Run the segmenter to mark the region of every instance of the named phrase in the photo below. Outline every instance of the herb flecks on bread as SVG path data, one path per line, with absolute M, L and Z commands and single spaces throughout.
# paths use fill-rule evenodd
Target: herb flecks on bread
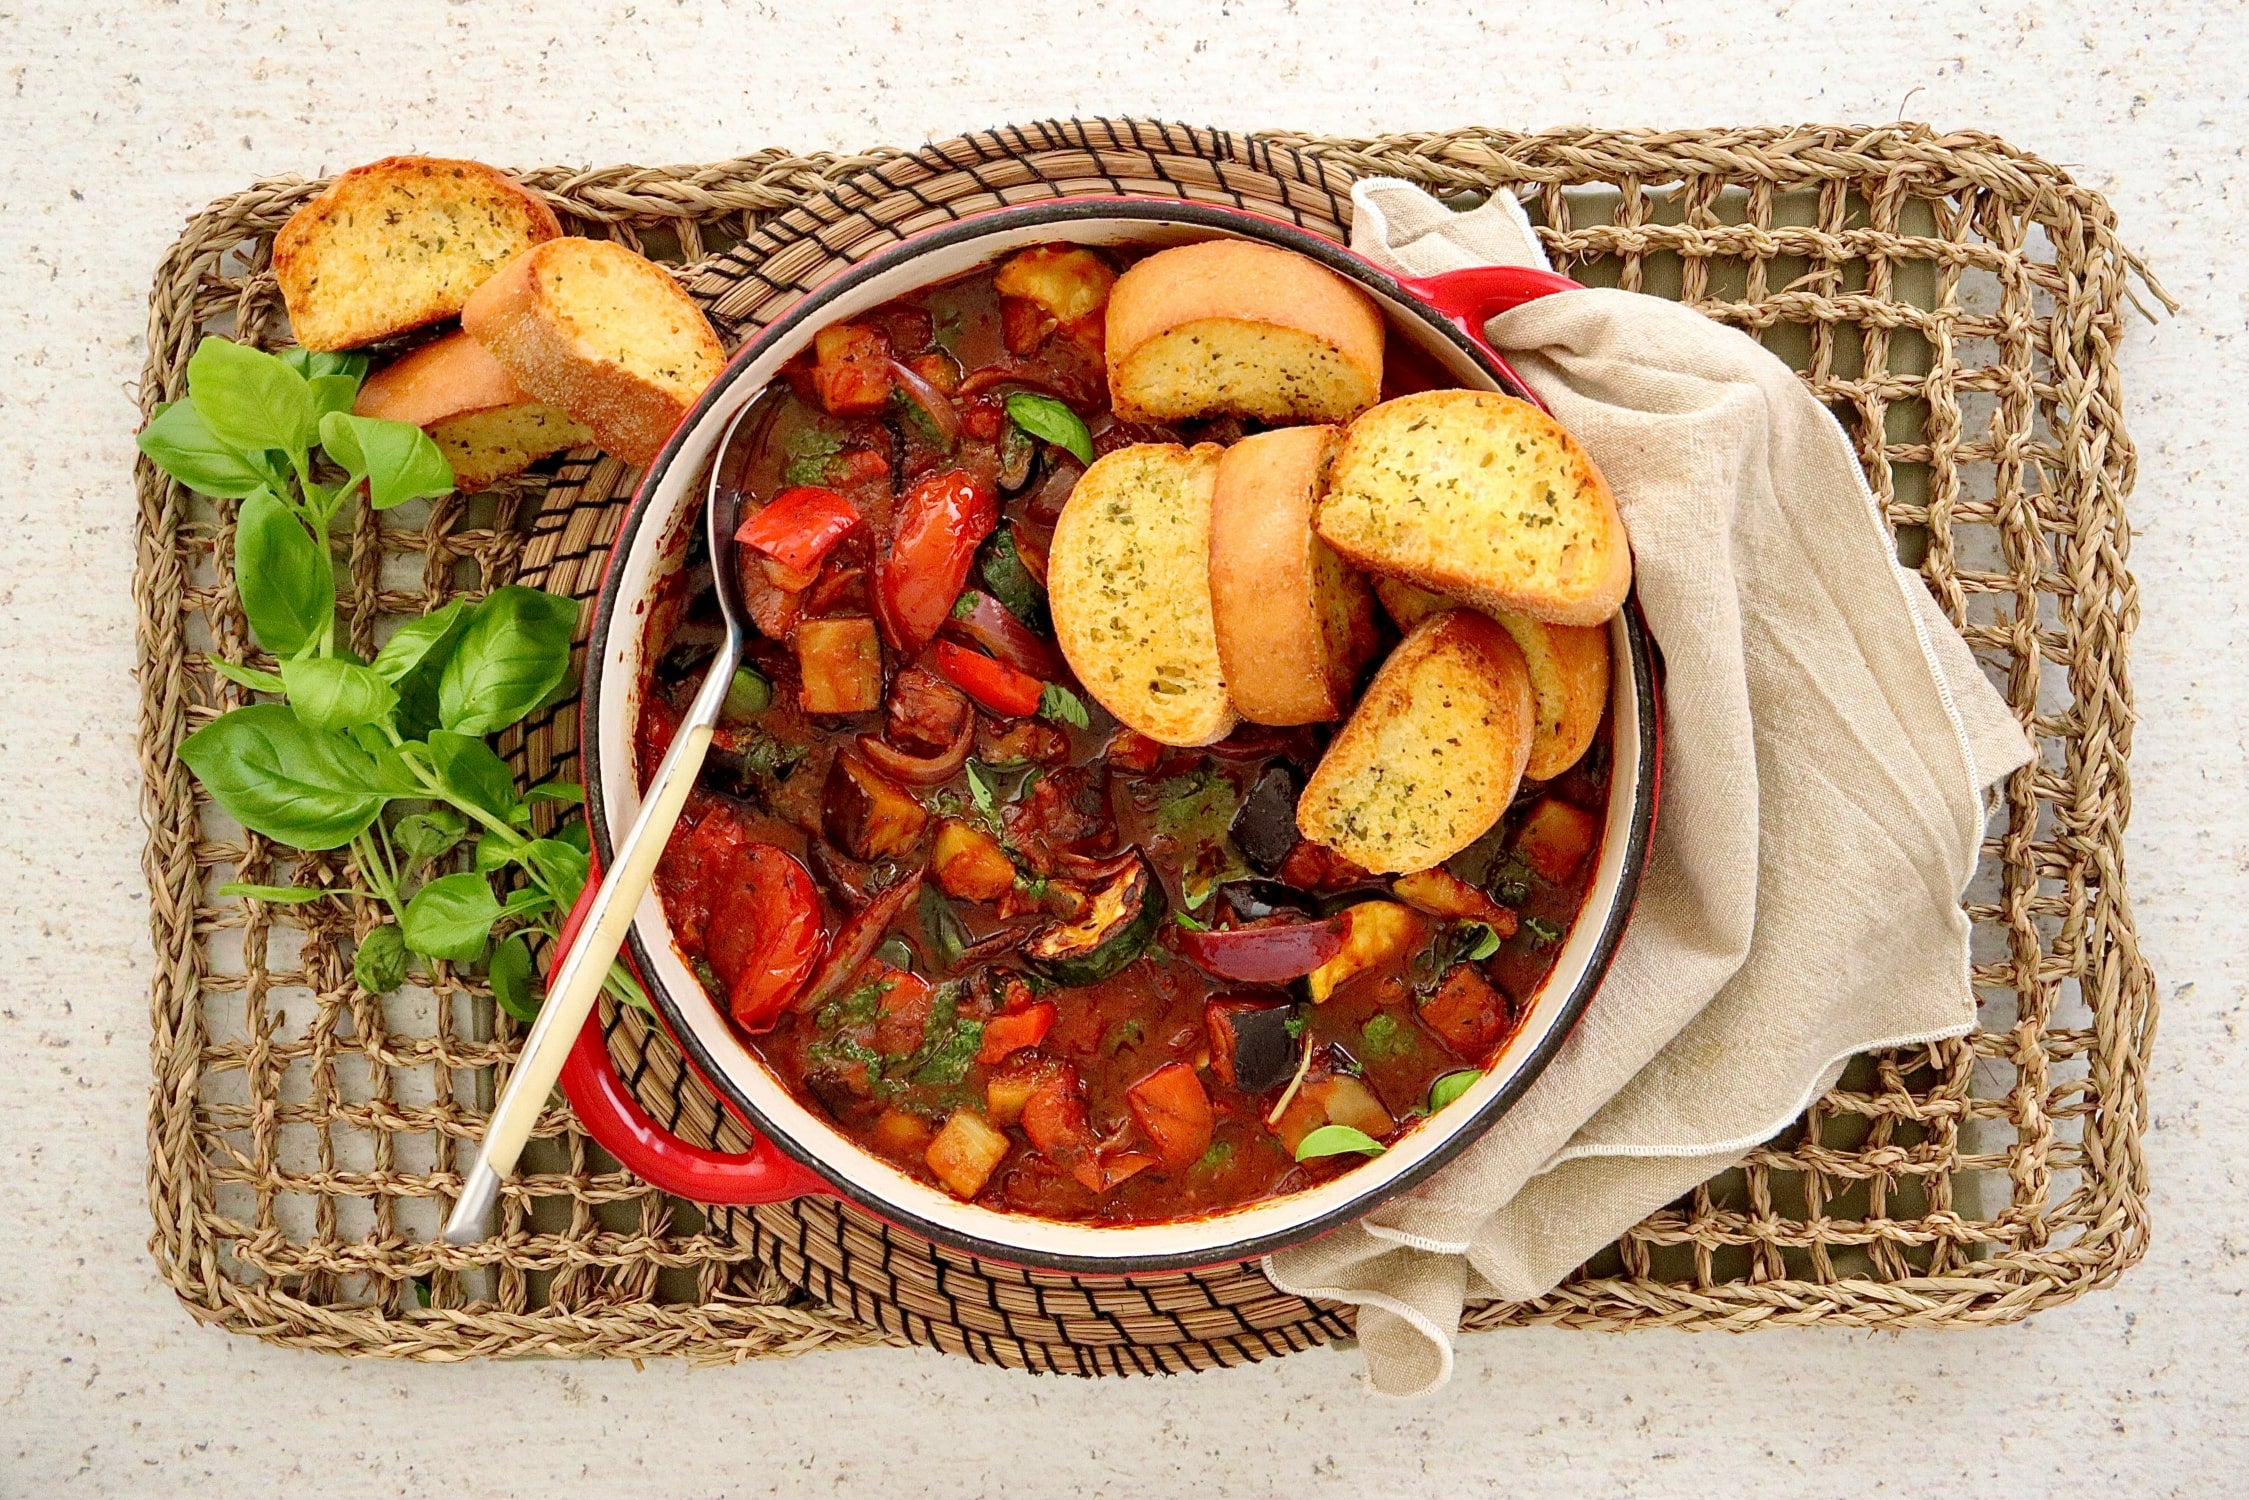
M 1536 727 L 1525 775 L 1534 780 L 1550 780 L 1576 764 L 1593 742 L 1608 702 L 1611 677 L 1610 627 L 1553 625 L 1512 611 L 1487 611 L 1512 636 L 1524 654 L 1534 688 Z M 1384 607 L 1402 630 L 1409 630 L 1430 616 L 1459 606 L 1454 601 L 1399 579 L 1377 578 L 1373 586 Z
M 526 252 L 478 290 L 462 313 L 462 325 L 528 392 L 589 428 L 600 446 L 631 464 L 647 464 L 724 365 L 724 352 L 701 311 L 664 269 L 613 242 L 571 238 L 553 241 Z
M 1218 656 L 1208 574 L 1212 496 L 1222 450 L 1215 445 L 1142 444 L 1120 449 L 1097 460 L 1078 481 L 1057 522 L 1047 566 L 1050 603 L 1058 642 L 1077 677 L 1104 708 L 1129 727 L 1165 745 L 1202 745 L 1222 738 L 1236 723 Z
M 1399 578 L 1488 609 L 1514 611 L 1557 624 L 1594 625 L 1606 620 L 1621 604 L 1632 581 L 1629 543 L 1612 493 L 1584 450 L 1553 419 L 1529 403 L 1491 393 L 1452 390 L 1417 393 L 1383 403 L 1350 424 L 1331 471 L 1329 490 L 1315 518 L 1320 535 L 1343 556 L 1370 572 Z
M 1303 835 L 1372 872 L 1395 873 L 1422 870 L 1441 863 L 1474 842 L 1505 812 L 1522 778 L 1534 730 L 1533 692 L 1523 654 L 1502 626 L 1476 611 L 1455 609 L 1430 617 L 1408 634 L 1377 672 L 1351 717 L 1333 740 L 1298 801 L 1297 822 Z
M 1294 252 L 1245 241 L 1215 240 L 1163 250 L 1135 264 L 1119 278 L 1109 297 L 1104 335 L 1112 402 L 1120 419 L 1173 421 L 1226 412 L 1276 422 L 1335 422 L 1347 420 L 1376 401 L 1382 379 L 1384 324 L 1371 299 L 1345 279 Z
M 401 155 L 345 172 L 289 219 L 275 237 L 273 263 L 295 338 L 306 349 L 327 351 L 354 348 L 456 316 L 479 286 L 520 253 L 562 233 L 556 217 L 543 201 L 495 169 L 473 162 Z

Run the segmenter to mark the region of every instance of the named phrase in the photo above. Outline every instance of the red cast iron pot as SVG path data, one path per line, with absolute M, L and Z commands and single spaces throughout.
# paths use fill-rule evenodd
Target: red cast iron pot
M 928 1238 L 998 1261 L 1096 1274 L 1172 1270 L 1234 1262 L 1306 1240 L 1352 1219 L 1439 1169 L 1509 1109 L 1555 1054 L 1596 991 L 1626 926 L 1651 838 L 1658 789 L 1659 715 L 1655 656 L 1634 607 L 1612 623 L 1614 774 L 1599 866 L 1584 908 L 1522 1028 L 1467 1094 L 1378 1156 L 1325 1184 L 1243 1207 L 1164 1223 L 1115 1226 L 1054 1221 L 960 1202 L 867 1151 L 794 1099 L 745 1045 L 675 951 L 662 907 L 652 893 L 640 905 L 627 946 L 663 1024 L 722 1101 L 757 1137 L 751 1152 L 731 1156 L 686 1143 L 652 1119 L 613 1070 L 597 1016 L 588 1020 L 561 1078 L 582 1127 L 631 1170 L 662 1189 L 699 1202 L 746 1205 L 820 1192 L 842 1197 Z M 701 516 L 704 474 L 726 424 L 823 327 L 1040 242 L 1159 247 L 1224 236 L 1259 241 L 1305 254 L 1365 289 L 1386 314 L 1390 335 L 1426 355 L 1456 384 L 1537 399 L 1481 333 L 1490 316 L 1576 284 L 1552 272 L 1490 266 L 1419 279 L 1396 277 L 1331 241 L 1258 214 L 1169 200 L 1115 196 L 1070 198 L 997 209 L 913 236 L 839 273 L 742 346 L 651 465 L 620 530 L 597 605 L 580 710 L 595 864 L 604 865 L 640 802 L 632 747 L 652 604 Z

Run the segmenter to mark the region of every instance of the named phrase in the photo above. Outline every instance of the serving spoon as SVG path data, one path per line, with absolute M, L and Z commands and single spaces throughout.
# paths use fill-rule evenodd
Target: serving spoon
M 513 1170 L 603 984 L 703 764 L 748 639 L 734 534 L 739 524 L 740 492 L 721 483 L 734 438 L 752 413 L 768 406 L 772 389 L 745 403 L 723 432 L 713 456 L 705 506 L 708 551 L 726 636 L 642 798 L 641 806 L 577 926 L 574 941 L 551 978 L 538 1015 L 488 1122 L 476 1159 L 442 1234 L 446 1242 L 460 1247 L 485 1240 L 504 1177 Z

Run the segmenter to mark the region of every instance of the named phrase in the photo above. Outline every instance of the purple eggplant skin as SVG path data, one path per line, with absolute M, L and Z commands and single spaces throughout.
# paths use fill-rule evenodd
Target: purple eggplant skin
M 1296 816 L 1296 807 L 1303 780 L 1289 765 L 1275 763 L 1261 772 L 1234 818 L 1230 831 L 1234 842 L 1250 865 L 1261 874 L 1272 876 L 1300 840 Z
M 1265 990 L 1236 993 L 1212 999 L 1205 1009 L 1214 1072 L 1246 1093 L 1261 1093 L 1284 1085 L 1295 1072 L 1300 1042 L 1288 1027 L 1297 1007 L 1284 992 Z

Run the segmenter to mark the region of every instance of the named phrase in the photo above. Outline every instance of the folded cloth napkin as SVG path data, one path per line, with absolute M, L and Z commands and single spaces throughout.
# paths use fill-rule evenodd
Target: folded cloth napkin
M 1615 491 L 1632 540 L 1638 598 L 1664 661 L 1663 799 L 1637 907 L 1607 979 L 1564 1048 L 1511 1111 L 1449 1167 L 1355 1225 L 1267 1260 L 1281 1288 L 1355 1304 L 1369 1379 L 1383 1393 L 1416 1395 L 1446 1381 L 1464 1300 L 1535 1298 L 1641 1218 L 1737 1161 L 1831 1086 L 1852 1053 L 1961 1035 L 1972 1027 L 1968 923 L 1959 902 L 1977 863 L 1990 786 L 2033 756 L 2015 718 L 1917 577 L 1903 567 L 1843 430 L 1786 366 L 1747 336 L 1656 297 L 1595 288 L 1546 297 L 1491 320 L 1487 335 L 1589 452 Z M 1510 196 L 1457 215 L 1403 181 L 1372 179 L 1356 185 L 1353 248 L 1397 272 L 1421 275 L 1487 263 L 1547 265 L 1530 225 Z

